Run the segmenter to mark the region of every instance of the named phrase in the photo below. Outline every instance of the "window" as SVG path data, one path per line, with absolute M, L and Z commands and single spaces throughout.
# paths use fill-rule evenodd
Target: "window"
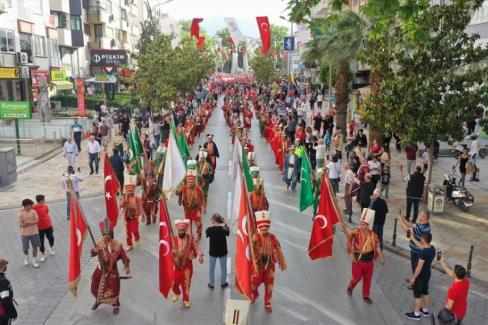
M 121 19 L 125 21 L 127 21 L 128 20 L 127 13 L 125 9 L 121 9 Z
M 0 29 L 0 51 L 5 52 L 15 52 L 14 36 L 14 32 L 10 30 L 6 30 Z
M 56 39 L 49 39 L 48 37 L 47 41 L 48 41 L 49 54 L 51 61 L 51 66 L 59 67 L 60 65 L 60 60 L 59 47 L 58 40 Z
M 70 24 L 71 22 L 71 30 L 77 30 L 81 31 L 82 29 L 82 24 L 81 17 L 76 15 L 71 15 Z
M 113 15 L 112 3 L 111 1 L 107 1 L 106 4 L 107 11 L 109 16 L 112 15 Z
M 51 14 L 55 16 L 56 18 L 56 27 L 59 28 L 66 28 L 67 26 L 67 21 L 66 14 L 62 12 L 52 12 Z
M 32 54 L 33 56 L 32 49 L 32 36 L 29 34 L 23 33 L 19 33 L 20 47 L 21 52 L 26 52 L 28 55 L 28 61 L 29 63 L 33 63 L 33 61 Z
M 46 57 L 47 55 L 46 50 L 45 37 L 43 36 L 34 35 L 35 45 L 35 56 L 40 57 Z
M 101 24 L 95 24 L 94 27 L 94 34 L 96 39 L 98 40 L 98 39 L 103 37 L 103 25 Z

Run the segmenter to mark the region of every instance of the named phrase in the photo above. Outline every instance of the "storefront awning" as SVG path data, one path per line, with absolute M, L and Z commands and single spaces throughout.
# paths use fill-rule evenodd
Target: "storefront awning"
M 54 81 L 53 79 L 52 83 L 56 86 L 57 90 L 69 90 L 73 89 L 73 83 L 69 81 L 65 80 L 60 80 Z
M 114 80 L 98 80 L 94 77 L 90 78 L 85 80 L 86 83 L 103 83 L 101 84 L 108 83 L 116 83 L 116 79 Z

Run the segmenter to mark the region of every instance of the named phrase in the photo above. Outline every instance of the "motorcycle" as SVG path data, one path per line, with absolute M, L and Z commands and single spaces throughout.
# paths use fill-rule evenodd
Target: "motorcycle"
M 458 185 L 456 181 L 456 172 L 454 168 L 449 173 L 444 175 L 444 180 L 443 184 L 446 188 L 446 198 L 451 201 L 463 211 L 467 212 L 474 202 L 474 198 L 472 194 L 466 189 Z

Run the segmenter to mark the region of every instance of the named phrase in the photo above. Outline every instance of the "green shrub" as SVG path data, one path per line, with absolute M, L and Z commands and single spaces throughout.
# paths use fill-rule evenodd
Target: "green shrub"
M 134 108 L 139 105 L 139 97 L 128 93 L 116 93 L 114 100 L 109 100 L 108 103 L 109 106 L 118 107 L 125 107 Z M 51 101 L 60 101 L 62 107 L 67 108 L 77 108 L 77 95 L 57 95 L 52 97 L 51 96 Z M 92 96 L 86 96 L 85 101 L 86 109 L 91 110 L 95 110 L 96 104 L 103 101 L 103 95 L 94 95 Z

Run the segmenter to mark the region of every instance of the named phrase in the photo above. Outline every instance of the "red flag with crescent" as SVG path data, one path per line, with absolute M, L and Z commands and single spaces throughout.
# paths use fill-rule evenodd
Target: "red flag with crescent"
M 258 26 L 260 33 L 262 44 L 263 54 L 266 56 L 268 53 L 271 43 L 271 30 L 268 18 L 267 16 L 263 16 L 259 17 L 256 17 Z
M 109 159 L 107 154 L 105 154 L 104 159 L 104 188 L 106 208 L 106 213 L 112 227 L 115 227 L 117 223 L 118 217 L 117 192 L 119 191 L 120 186 L 112 167 Z
M 196 38 L 198 39 L 200 36 L 199 31 L 200 33 L 200 28 L 199 23 L 203 21 L 203 18 L 193 18 L 190 29 L 190 34 Z
M 175 270 L 175 266 L 173 258 L 173 235 L 171 222 L 165 200 L 161 198 L 159 207 L 160 211 L 160 220 L 159 243 L 159 290 L 166 299 L 173 284 Z
M 321 182 L 321 189 L 317 213 L 313 220 L 313 226 L 309 244 L 308 253 L 311 260 L 314 260 L 322 258 L 326 258 L 332 256 L 333 238 L 333 225 L 339 221 L 339 217 L 332 194 L 330 182 L 328 176 L 324 173 Z
M 84 215 L 79 202 L 73 191 L 70 191 L 70 248 L 69 253 L 68 276 L 68 290 L 72 292 L 75 297 L 77 294 L 77 287 L 81 272 L 81 264 L 80 260 L 82 253 L 83 242 L 86 236 L 87 228 Z
M 235 202 L 240 205 L 234 208 L 238 211 L 237 216 L 237 234 L 236 241 L 235 266 L 236 270 L 235 281 L 235 287 L 242 295 L 253 303 L 255 299 L 252 294 L 251 285 L 251 277 L 253 270 L 253 261 L 251 245 L 252 228 L 253 222 L 251 211 L 249 205 L 246 187 L 246 184 L 241 173 L 241 175 L 237 179 L 235 191 L 238 191 L 239 202 Z

